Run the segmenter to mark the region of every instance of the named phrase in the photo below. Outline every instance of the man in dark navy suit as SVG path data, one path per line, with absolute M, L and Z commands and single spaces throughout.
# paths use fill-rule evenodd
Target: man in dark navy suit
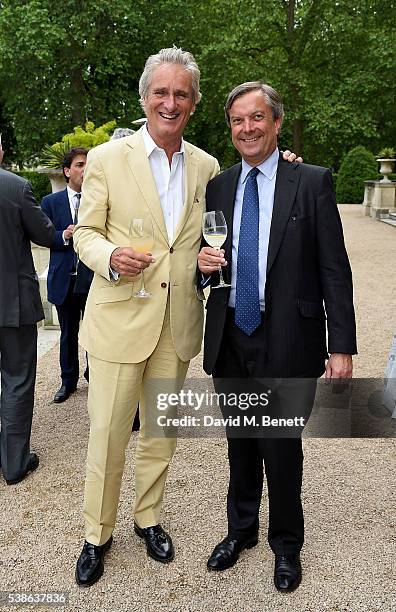
M 352 355 L 357 352 L 351 271 L 344 243 L 342 227 L 333 190 L 331 172 L 327 169 L 306 164 L 288 164 L 279 154 L 277 143 L 283 117 L 283 105 L 280 95 L 268 85 L 258 82 L 249 82 L 238 86 L 229 94 L 225 109 L 233 143 L 243 160 L 213 179 L 207 186 L 206 203 L 208 211 L 223 210 L 229 232 L 222 251 L 204 246 L 199 256 L 199 269 L 205 275 L 211 275 L 212 289 L 208 300 L 205 335 L 204 370 L 213 376 L 217 393 L 225 386 L 256 390 L 261 380 L 282 383 L 271 397 L 270 405 L 275 417 L 286 408 L 289 416 L 291 407 L 300 417 L 300 406 L 308 417 L 313 405 L 317 378 L 324 373 L 327 380 L 352 377 Z M 208 569 L 217 571 L 226 570 L 236 563 L 241 552 L 258 544 L 259 512 L 263 488 L 264 466 L 267 481 L 269 508 L 268 542 L 275 556 L 274 583 L 279 592 L 287 592 L 298 588 L 302 576 L 300 553 L 304 540 L 304 523 L 301 493 L 303 457 L 301 436 L 290 433 L 282 437 L 268 433 L 262 427 L 259 435 L 246 431 L 246 437 L 234 437 L 227 431 L 230 477 L 227 501 L 228 534 L 214 549 L 207 563 Z M 215 288 L 219 281 L 218 268 L 226 265 L 224 272 L 227 288 Z
M 60 362 L 62 383 L 54 398 L 54 402 L 59 403 L 65 401 L 75 391 L 79 375 L 78 346 L 78 335 L 80 319 L 83 314 L 87 297 L 93 274 L 77 257 L 73 248 L 73 235 L 74 227 L 77 222 L 83 178 L 87 155 L 87 150 L 83 148 L 73 148 L 65 155 L 62 165 L 67 185 L 65 190 L 45 196 L 42 201 L 41 207 L 54 224 L 56 231 L 54 240 L 50 252 L 50 259 L 47 283 L 49 301 L 56 306 L 61 330 L 60 351 Z M 83 376 L 88 380 L 88 366 Z

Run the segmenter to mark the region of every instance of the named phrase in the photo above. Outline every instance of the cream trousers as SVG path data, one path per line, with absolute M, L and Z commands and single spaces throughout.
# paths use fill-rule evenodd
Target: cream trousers
M 168 467 L 176 447 L 176 439 L 168 437 L 146 437 L 148 421 L 156 414 L 157 408 L 147 389 L 152 381 L 164 380 L 154 386 L 167 393 L 179 391 L 183 384 L 189 363 L 181 361 L 175 351 L 171 334 L 168 302 L 162 331 L 156 348 L 146 360 L 135 364 L 105 362 L 89 354 L 90 380 L 89 384 L 88 405 L 90 424 L 84 503 L 84 515 L 86 527 L 86 540 L 95 545 L 101 545 L 108 540 L 115 526 L 121 483 L 125 460 L 125 450 L 130 438 L 134 417 L 139 403 L 141 425 L 136 453 L 135 478 L 135 521 L 142 528 L 158 524 Z

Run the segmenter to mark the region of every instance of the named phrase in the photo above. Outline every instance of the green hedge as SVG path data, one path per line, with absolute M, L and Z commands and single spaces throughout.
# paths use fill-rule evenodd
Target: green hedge
M 334 172 L 332 174 L 334 189 L 336 192 L 337 188 L 338 173 Z M 365 179 L 368 180 L 381 180 L 384 176 L 378 173 L 375 176 L 370 179 Z M 388 175 L 388 177 L 391 181 L 395 181 L 396 183 L 396 173 L 393 173 Z
M 357 146 L 346 154 L 343 159 L 338 173 L 337 180 L 336 196 L 338 203 L 362 203 L 364 195 L 364 180 L 376 180 L 378 176 L 378 164 L 374 155 L 362 146 Z
M 31 183 L 34 196 L 36 200 L 39 204 L 44 196 L 52 192 L 51 185 L 49 179 L 45 175 L 32 171 L 20 171 L 14 173 L 26 179 Z

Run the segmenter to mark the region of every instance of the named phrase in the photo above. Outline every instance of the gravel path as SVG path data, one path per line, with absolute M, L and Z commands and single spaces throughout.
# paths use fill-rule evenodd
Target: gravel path
M 304 576 L 302 586 L 294 593 L 286 596 L 278 593 L 272 584 L 273 556 L 266 542 L 267 504 L 263 496 L 260 541 L 256 548 L 243 553 L 235 568 L 220 574 L 208 573 L 205 568 L 207 557 L 225 530 L 225 499 L 228 473 L 225 440 L 181 440 L 169 474 L 162 523 L 171 532 L 176 550 L 176 561 L 165 567 L 146 557 L 144 545 L 133 533 L 133 458 L 137 438 L 135 433 L 129 445 L 113 547 L 106 557 L 105 576 L 89 590 L 79 589 L 74 582 L 74 568 L 83 540 L 82 500 L 88 429 L 86 406 L 87 384 L 82 378 L 78 390 L 65 404 L 57 405 L 50 402 L 59 383 L 57 346 L 39 360 L 32 446 L 40 455 L 40 469 L 17 486 L 8 487 L 0 480 L 1 519 L 0 530 L 0 591 L 69 591 L 69 605 L 60 609 L 82 611 L 198 611 L 333 612 L 396 611 L 396 576 L 395 488 L 396 440 L 341 440 L 305 439 L 304 501 L 306 521 L 306 543 L 302 556 Z M 353 268 L 360 354 L 355 360 L 355 376 L 382 377 L 392 336 L 396 328 L 396 229 L 361 216 L 361 207 L 341 206 L 348 250 Z M 190 374 L 201 376 L 200 359 L 195 359 Z M 33 608 L 20 606 L 20 611 Z

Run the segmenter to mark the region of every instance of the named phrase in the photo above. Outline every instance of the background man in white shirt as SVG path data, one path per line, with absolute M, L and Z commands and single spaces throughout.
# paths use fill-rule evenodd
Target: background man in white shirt
M 56 306 L 61 331 L 60 348 L 61 387 L 54 396 L 54 402 L 59 403 L 65 401 L 76 389 L 79 376 L 78 343 L 78 335 L 80 320 L 84 310 L 91 278 L 90 271 L 84 267 L 84 272 L 89 277 L 85 287 L 81 287 L 81 273 L 78 281 L 81 288 L 76 292 L 78 260 L 73 248 L 73 233 L 77 219 L 80 202 L 82 185 L 87 156 L 87 150 L 83 148 L 73 148 L 65 156 L 62 166 L 67 185 L 65 190 L 45 196 L 41 204 L 42 209 L 55 225 L 56 232 L 50 251 L 50 260 L 47 280 L 48 300 Z M 88 378 L 87 369 L 83 375 Z

